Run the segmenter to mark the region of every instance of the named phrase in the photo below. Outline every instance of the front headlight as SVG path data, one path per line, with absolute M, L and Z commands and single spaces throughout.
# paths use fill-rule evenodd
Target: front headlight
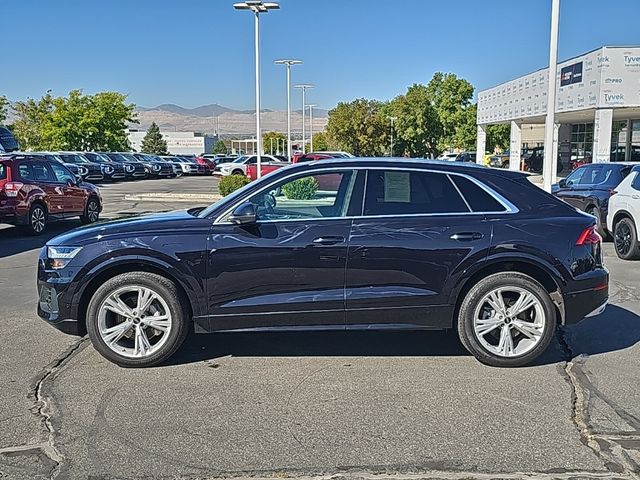
M 125 166 L 125 168 L 128 173 L 134 172 L 135 171 L 135 167 L 133 165 L 129 165 L 129 164 Z
M 114 172 L 114 168 L 112 166 L 106 165 L 104 166 L 103 167 L 104 173 L 108 174 L 112 174 Z
M 154 164 L 152 168 L 153 168 L 153 170 L 157 171 L 161 170 L 161 165 L 155 164 Z
M 82 176 L 84 176 L 88 175 L 89 172 L 87 168 L 82 166 L 78 166 L 78 174 Z
M 74 247 L 58 246 L 54 247 L 50 246 L 47 249 L 47 267 L 51 269 L 60 269 L 65 267 L 80 251 L 83 247 Z

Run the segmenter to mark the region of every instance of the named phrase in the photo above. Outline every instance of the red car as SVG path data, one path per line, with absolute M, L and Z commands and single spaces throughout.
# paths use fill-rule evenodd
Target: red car
M 12 154 L 7 156 L 0 156 L 0 222 L 24 226 L 30 234 L 38 235 L 44 232 L 49 221 L 78 216 L 84 224 L 96 222 L 102 209 L 102 201 L 98 188 L 91 184 L 83 182 L 60 163 L 48 161 L 38 156 Z
M 209 174 L 213 174 L 214 170 L 215 172 L 216 163 L 210 159 L 200 156 L 195 156 L 197 157 L 193 157 L 196 162 L 201 165 L 205 166 L 207 169 Z

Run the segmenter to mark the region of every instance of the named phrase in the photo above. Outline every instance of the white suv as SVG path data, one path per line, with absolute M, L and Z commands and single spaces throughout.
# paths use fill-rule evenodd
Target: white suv
M 615 192 L 610 199 L 608 208 L 607 225 L 608 230 L 613 233 L 615 251 L 620 258 L 627 260 L 640 259 L 640 242 L 638 236 L 638 225 L 640 225 L 640 165 L 634 167 L 629 175 L 615 188 Z
M 247 175 L 247 166 L 250 164 L 257 164 L 257 156 L 253 155 L 249 156 L 243 156 L 239 157 L 232 162 L 219 164 L 215 169 L 214 174 L 225 176 L 230 175 Z M 261 163 L 272 162 L 281 162 L 278 159 L 270 155 L 261 155 Z

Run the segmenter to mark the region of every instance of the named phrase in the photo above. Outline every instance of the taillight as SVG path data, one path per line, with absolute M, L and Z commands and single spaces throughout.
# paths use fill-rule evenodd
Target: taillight
M 582 246 L 586 245 L 599 244 L 602 242 L 602 238 L 596 229 L 595 224 L 585 229 L 580 235 L 576 243 L 577 246 Z
M 7 182 L 4 186 L 4 190 L 7 197 L 16 197 L 18 193 L 23 186 L 23 183 L 19 182 Z
M 206 165 L 206 161 L 203 158 L 197 157 L 196 160 L 198 163 L 198 164 L 202 165 Z

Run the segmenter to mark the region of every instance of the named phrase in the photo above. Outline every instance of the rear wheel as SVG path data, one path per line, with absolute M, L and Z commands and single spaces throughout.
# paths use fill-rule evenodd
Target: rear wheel
M 640 246 L 638 239 L 636 227 L 633 221 L 628 218 L 623 218 L 614 225 L 614 245 L 616 253 L 619 258 L 626 260 L 634 260 L 640 258 Z
M 132 272 L 119 275 L 108 281 L 97 290 L 90 301 L 87 311 L 87 331 L 94 346 L 99 353 L 112 362 L 124 367 L 146 367 L 158 364 L 168 359 L 182 344 L 188 332 L 188 315 L 175 284 L 164 277 L 146 272 Z
M 80 219 L 83 224 L 95 223 L 99 217 L 100 206 L 98 201 L 95 197 L 91 197 L 88 201 L 83 215 L 81 215 Z
M 244 172 L 241 170 L 235 170 L 231 173 L 234 175 L 244 175 Z
M 47 214 L 46 210 L 42 204 L 36 203 L 31 208 L 29 212 L 28 222 L 26 226 L 27 232 L 32 235 L 38 235 L 42 234 L 45 230 L 47 225 Z
M 556 317 L 554 305 L 548 293 L 543 286 L 529 276 L 516 272 L 506 272 L 491 275 L 481 280 L 468 292 L 461 305 L 458 321 L 458 331 L 461 342 L 479 361 L 488 365 L 502 367 L 516 367 L 528 364 L 545 351 L 554 335 L 556 324 Z

